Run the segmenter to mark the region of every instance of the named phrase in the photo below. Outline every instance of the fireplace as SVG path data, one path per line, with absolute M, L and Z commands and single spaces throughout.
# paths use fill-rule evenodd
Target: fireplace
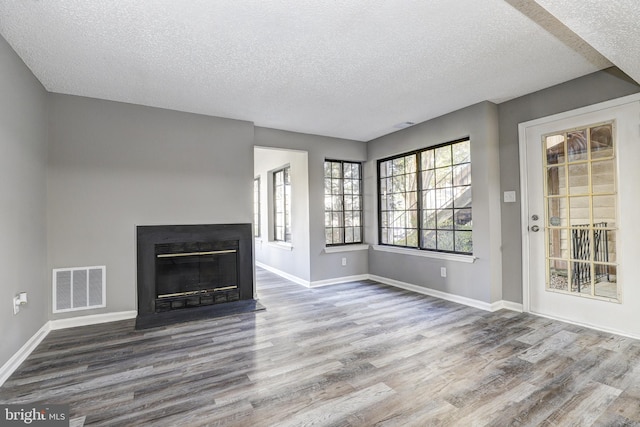
M 251 224 L 207 224 L 197 225 L 137 226 L 138 290 L 138 315 L 135 328 L 141 329 L 185 321 L 256 310 L 261 308 L 254 299 L 252 248 L 253 237 Z

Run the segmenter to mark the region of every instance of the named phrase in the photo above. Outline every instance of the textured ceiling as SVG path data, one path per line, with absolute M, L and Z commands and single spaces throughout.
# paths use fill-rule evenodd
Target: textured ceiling
M 563 22 L 569 28 L 637 82 L 640 82 L 640 2 L 636 0 L 564 0 L 560 2 L 556 0 L 535 0 L 543 7 Z
M 484 100 L 500 102 L 608 67 L 612 62 L 639 80 L 636 18 L 629 14 L 628 29 L 611 32 L 612 24 L 595 26 L 597 4 L 607 4 L 606 20 L 616 19 L 615 1 L 581 0 L 506 0 L 419 0 L 411 1 L 339 0 L 333 1 L 299 0 L 1 0 L 0 5 L 0 33 L 50 92 L 78 95 L 251 121 L 260 126 L 366 141 L 397 130 L 394 125 L 404 121 L 420 122 Z M 638 0 L 627 0 L 624 4 L 633 9 Z M 626 48 L 636 51 L 634 58 L 627 58 Z M 603 56 L 584 42 L 582 38 L 601 51 Z M 574 5 L 552 8 L 553 3 Z

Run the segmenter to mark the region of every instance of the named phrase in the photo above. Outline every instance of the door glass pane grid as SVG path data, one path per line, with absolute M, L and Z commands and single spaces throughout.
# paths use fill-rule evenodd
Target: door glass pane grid
M 543 140 L 544 164 L 545 223 L 547 228 L 545 235 L 546 246 L 547 290 L 617 301 L 619 297 L 617 282 L 616 245 L 616 194 L 614 150 L 613 143 L 613 123 L 606 123 L 545 136 Z
M 547 287 L 552 290 L 559 291 L 568 291 L 568 284 L 570 275 L 569 264 L 565 259 L 548 258 L 547 260 L 548 280 Z

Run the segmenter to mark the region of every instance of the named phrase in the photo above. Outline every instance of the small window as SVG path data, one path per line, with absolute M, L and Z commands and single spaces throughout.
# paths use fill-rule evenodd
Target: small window
M 260 195 L 260 177 L 256 177 L 254 180 L 254 237 L 260 237 L 261 235 L 260 207 L 261 200 Z
M 291 194 L 290 167 L 287 167 L 273 172 L 273 189 L 274 211 L 274 241 L 291 242 Z
M 465 254 L 472 254 L 472 201 L 471 178 L 470 140 L 464 139 L 378 161 L 379 209 L 379 244 L 416 248 L 435 251 Z
M 335 160 L 326 160 L 324 164 L 325 193 L 325 242 L 327 246 L 362 243 L 362 184 L 361 163 Z

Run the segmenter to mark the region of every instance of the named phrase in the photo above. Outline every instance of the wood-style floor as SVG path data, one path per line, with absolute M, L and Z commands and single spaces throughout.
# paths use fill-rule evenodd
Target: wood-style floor
M 130 321 L 53 331 L 0 389 L 1 403 L 69 403 L 73 425 L 234 426 L 444 426 L 452 425 L 531 426 L 589 426 L 640 425 L 640 342 L 526 314 L 504 311 L 490 313 L 375 283 L 361 282 L 307 289 L 259 269 L 258 292 L 266 311 L 137 332 Z

